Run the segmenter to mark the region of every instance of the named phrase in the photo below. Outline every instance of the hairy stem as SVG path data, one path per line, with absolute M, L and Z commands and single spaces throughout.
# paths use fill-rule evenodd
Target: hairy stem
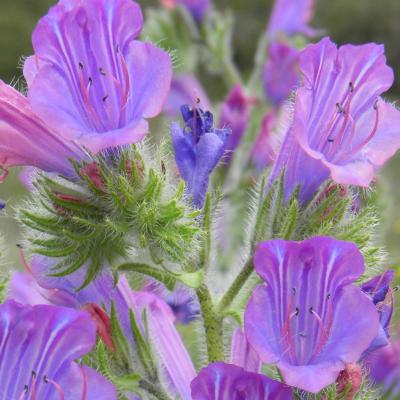
M 139 383 L 139 387 L 144 390 L 151 394 L 155 399 L 160 400 L 171 400 L 170 396 L 166 393 L 165 394 L 164 390 L 157 385 L 145 379 L 141 379 Z
M 253 264 L 253 260 L 251 257 L 246 263 L 241 271 L 234 280 L 229 288 L 220 301 L 217 307 L 217 314 L 220 315 L 226 311 L 226 310 L 232 303 L 252 273 L 254 269 Z
M 196 293 L 200 304 L 202 316 L 204 321 L 204 324 L 209 362 L 224 361 L 223 334 L 222 320 L 216 312 L 210 293 L 207 286 L 203 285 L 195 291 Z

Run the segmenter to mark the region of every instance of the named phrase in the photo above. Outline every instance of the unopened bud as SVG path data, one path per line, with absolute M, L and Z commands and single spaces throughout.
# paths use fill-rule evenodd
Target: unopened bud
M 83 310 L 89 313 L 96 324 L 98 336 L 102 339 L 104 343 L 111 351 L 115 351 L 115 346 L 112 339 L 111 330 L 110 318 L 106 312 L 100 307 L 96 304 L 92 303 L 88 303 L 83 306 Z
M 340 373 L 337 380 L 337 394 L 339 398 L 343 398 L 345 400 L 353 400 L 358 392 L 362 384 L 362 370 L 360 365 L 356 363 L 349 363 L 351 364 L 346 364 L 346 368 L 342 371 Z
M 96 188 L 103 192 L 107 191 L 105 189 L 105 185 L 101 176 L 99 166 L 96 162 L 92 162 L 92 163 L 86 165 L 80 170 L 81 174 L 89 179 Z

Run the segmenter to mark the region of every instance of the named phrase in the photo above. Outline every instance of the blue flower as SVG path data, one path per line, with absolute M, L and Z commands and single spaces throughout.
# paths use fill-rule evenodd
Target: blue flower
M 171 129 L 172 141 L 175 153 L 175 159 L 180 173 L 187 185 L 188 191 L 193 197 L 193 204 L 200 209 L 203 205 L 206 192 L 208 187 L 209 177 L 223 155 L 225 150 L 227 139 L 231 132 L 231 129 L 218 129 L 213 127 L 213 114 L 209 111 L 204 111 L 199 108 L 190 108 L 187 104 L 180 108 L 185 125 L 183 129 L 177 122 L 172 124 Z

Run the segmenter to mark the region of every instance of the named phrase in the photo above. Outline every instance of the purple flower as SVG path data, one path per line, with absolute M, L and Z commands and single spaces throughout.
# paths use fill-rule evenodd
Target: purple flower
M 204 89 L 201 84 L 194 75 L 188 74 L 183 74 L 174 77 L 171 84 L 171 88 L 166 104 L 165 102 L 164 110 L 169 116 L 176 117 L 179 115 L 182 104 L 194 104 L 199 103 L 203 109 L 210 109 L 211 107 L 210 102 Z
M 117 399 L 116 391 L 112 384 L 99 374 L 90 368 L 73 362 L 91 351 L 96 342 L 96 327 L 87 313 L 65 308 L 45 305 L 31 306 L 23 306 L 11 300 L 0 305 L 0 377 L 2 399 L 30 399 L 51 400 L 56 399 L 74 400 L 78 399 L 87 400 L 108 400 Z
M 208 188 L 209 176 L 220 160 L 224 153 L 227 139 L 230 134 L 230 129 L 218 129 L 213 127 L 213 116 L 211 112 L 203 110 L 199 108 L 191 108 L 187 105 L 183 105 L 181 109 L 182 115 L 186 126 L 182 129 L 178 123 L 173 123 L 171 129 L 172 141 L 175 153 L 175 159 L 180 173 L 187 185 L 188 191 L 193 197 L 193 204 L 197 207 L 201 208 L 204 202 L 205 196 Z
M 385 399 L 390 400 L 396 400 L 400 394 L 400 341 L 397 339 L 396 341 L 369 354 L 365 360 L 366 367 L 369 372 L 371 380 L 377 385 L 381 385 L 386 395 Z
M 277 139 L 274 135 L 273 129 L 275 128 L 276 124 L 276 113 L 273 109 L 265 115 L 263 119 L 261 124 L 261 128 L 257 138 L 254 144 L 251 154 L 251 158 L 258 170 L 260 170 L 271 164 L 275 158 L 277 145 Z
M 230 128 L 232 133 L 227 142 L 226 149 L 230 152 L 235 150 L 247 128 L 250 119 L 251 105 L 253 104 L 254 100 L 246 96 L 240 84 L 238 84 L 232 88 L 224 102 L 222 107 L 219 125 L 222 128 Z
M 377 169 L 396 152 L 400 145 L 400 112 L 393 106 L 383 101 L 379 96 L 391 87 L 393 80 L 393 72 L 386 64 L 383 46 L 368 44 L 359 46 L 345 45 L 339 48 L 327 38 L 316 44 L 307 46 L 300 54 L 300 68 L 303 75 L 301 87 L 297 90 L 292 123 L 287 133 L 274 167 L 271 179 L 276 179 L 285 167 L 285 197 L 289 197 L 300 184 L 300 199 L 303 203 L 308 201 L 323 182 L 330 177 L 338 184 L 349 184 L 367 187 L 373 178 Z
M 367 353 L 389 344 L 390 332 L 390 325 L 394 309 L 394 300 L 392 291 L 390 287 L 395 275 L 395 271 L 389 270 L 384 273 L 373 278 L 362 285 L 361 288 L 371 299 L 376 306 L 380 319 L 380 328 L 378 334 L 366 352 Z
M 287 384 L 316 394 L 330 384 L 334 383 L 340 371 L 344 369 L 346 364 L 357 362 L 376 336 L 379 329 L 379 317 L 374 304 L 366 294 L 353 283 L 364 273 L 364 263 L 362 255 L 354 244 L 327 237 L 316 237 L 300 242 L 277 240 L 261 243 L 256 250 L 254 258 L 255 270 L 266 283 L 256 288 L 245 312 L 245 330 L 247 338 L 263 362 L 276 364 Z
M 314 36 L 317 32 L 308 25 L 313 16 L 315 5 L 315 0 L 275 0 L 275 2 L 269 22 L 268 32 L 270 39 L 275 39 L 280 33 L 291 37 L 300 34 L 307 36 Z
M 201 23 L 206 13 L 209 9 L 211 4 L 211 0 L 160 0 L 162 5 L 167 8 L 174 8 L 179 5 L 185 7 L 191 14 L 197 23 Z
M 148 280 L 145 284 L 142 290 L 151 292 L 159 296 L 169 305 L 173 312 L 177 321 L 183 324 L 188 324 L 197 318 L 200 313 L 200 307 L 196 298 L 192 292 L 188 288 L 183 285 L 176 285 L 173 291 L 169 291 L 165 286 L 153 280 Z
M 192 394 L 192 400 L 288 400 L 293 399 L 290 388 L 277 381 L 275 381 L 263 375 L 246 371 L 242 368 L 234 365 L 220 362 L 210 364 L 205 368 L 203 368 L 191 384 Z
M 241 328 L 236 328 L 233 334 L 232 340 L 231 351 L 231 363 L 244 369 L 249 372 L 254 372 L 258 373 L 261 368 L 261 361 L 258 355 L 251 346 Z
M 47 15 L 40 20 L 32 36 L 34 55 L 26 60 L 24 74 L 29 85 L 28 97 L 33 110 L 50 126 L 63 137 L 73 140 L 95 152 L 111 147 L 139 142 L 148 131 L 147 119 L 155 116 L 160 113 L 169 90 L 172 72 L 171 61 L 167 53 L 151 44 L 135 40 L 142 30 L 143 18 L 139 5 L 131 0 L 61 0 L 56 6 L 52 7 Z
M 268 59 L 265 66 L 263 75 L 265 96 L 276 106 L 279 106 L 283 101 L 287 100 L 291 92 L 295 89 L 299 82 L 299 78 L 298 61 L 299 51 L 295 48 L 283 42 L 275 41 L 269 46 L 268 53 Z
M 70 158 L 81 159 L 84 155 L 77 145 L 66 139 L 58 135 L 56 131 L 50 128 L 33 112 L 27 99 L 21 94 L 11 87 L 0 81 L 0 182 L 5 179 L 8 173 L 8 168 L 12 166 L 23 165 L 28 165 L 37 167 L 45 171 L 62 173 L 68 175 L 73 174 L 73 169 L 68 159 Z
M 85 274 L 81 269 L 70 275 L 61 278 L 48 276 L 55 261 L 42 256 L 34 256 L 31 263 L 31 277 L 18 273 L 14 273 L 9 287 L 10 297 L 26 304 L 40 304 L 47 303 L 61 305 L 77 309 L 85 309 L 92 304 L 103 307 L 108 314 L 111 310 L 111 303 L 114 302 L 121 325 L 127 339 L 134 350 L 136 346 L 131 329 L 129 310 L 133 311 L 137 321 L 141 324 L 143 312 L 146 310 L 147 323 L 149 336 L 145 339 L 151 342 L 160 360 L 160 367 L 164 374 L 171 392 L 176 396 L 188 398 L 190 391 L 190 382 L 195 376 L 195 371 L 191 360 L 179 334 L 174 325 L 175 317 L 170 307 L 158 296 L 149 292 L 138 292 L 131 289 L 125 277 L 121 275 L 115 288 L 113 276 L 106 271 L 102 272 L 92 283 L 77 293 L 75 288 L 80 287 L 85 278 Z M 99 334 L 104 331 L 104 324 L 97 325 Z M 102 335 L 103 340 L 108 339 L 107 335 Z M 141 327 L 144 335 L 144 326 Z

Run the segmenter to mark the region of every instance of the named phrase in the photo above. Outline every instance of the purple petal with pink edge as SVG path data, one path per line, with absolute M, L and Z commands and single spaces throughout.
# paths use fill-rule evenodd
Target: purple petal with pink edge
M 361 289 L 353 284 L 364 273 L 364 263 L 362 255 L 354 244 L 327 237 L 316 237 L 300 242 L 277 240 L 261 243 L 257 248 L 254 258 L 255 270 L 266 283 L 256 288 L 247 306 L 245 313 L 245 332 L 249 341 L 264 363 L 276 363 L 287 384 L 315 393 L 334 382 L 346 363 L 357 362 L 379 332 L 379 316 L 375 306 L 369 297 L 363 293 Z
M 33 34 L 34 59 L 29 58 L 25 67 L 26 79 L 30 82 L 28 96 L 33 109 L 51 126 L 69 139 L 74 139 L 95 153 L 108 148 L 137 142 L 142 139 L 148 130 L 147 118 L 153 117 L 160 113 L 169 90 L 172 73 L 171 59 L 167 53 L 149 43 L 143 43 L 135 40 L 142 28 L 143 18 L 139 4 L 129 0 L 90 0 L 83 2 L 79 0 L 66 0 L 60 2 L 50 10 L 48 14 L 40 20 Z
M 97 392 L 87 390 L 85 399 L 91 400 L 99 399 L 108 400 L 117 399 L 116 390 L 107 380 L 88 368 L 83 369 L 88 373 L 83 374 L 80 367 L 76 365 L 73 361 L 89 352 L 95 344 L 96 339 L 95 326 L 88 313 L 76 311 L 72 309 L 45 305 L 31 306 L 23 306 L 10 300 L 0 305 L 0 378 L 2 385 L 3 394 L 6 398 L 19 399 L 24 392 L 25 385 L 28 385 L 28 393 L 32 392 L 35 385 L 36 397 L 45 400 L 53 399 L 59 395 L 52 382 L 57 382 L 61 387 L 66 400 L 75 400 L 82 397 L 85 383 L 89 389 L 96 385 Z
M 274 5 L 270 19 L 268 29 L 268 34 L 271 40 L 280 34 L 282 34 L 290 37 L 298 34 L 302 34 L 306 36 L 315 36 L 318 32 L 308 25 L 314 14 L 315 0 L 275 0 Z
M 254 101 L 245 95 L 244 91 L 240 84 L 238 84 L 232 88 L 228 94 L 222 106 L 219 124 L 220 128 L 229 128 L 232 132 L 228 139 L 226 146 L 226 151 L 234 151 L 239 144 L 241 139 L 247 128 L 250 118 L 251 106 Z
M 171 84 L 171 88 L 166 102 L 164 108 L 165 113 L 172 117 L 179 117 L 181 106 L 185 104 L 193 104 L 191 105 L 199 104 L 202 108 L 207 110 L 211 108 L 211 104 L 205 91 L 201 84 L 194 75 L 188 74 L 182 74 L 174 77 Z
M 268 53 L 268 58 L 265 66 L 263 75 L 264 87 L 264 91 L 266 96 L 275 106 L 279 106 L 283 101 L 287 100 L 292 91 L 298 86 L 300 74 L 299 67 L 299 50 L 283 42 L 275 41 L 269 46 Z
M 191 384 L 192 400 L 288 400 L 292 399 L 292 393 L 290 388 L 279 382 L 257 373 L 249 372 L 238 366 L 221 362 L 210 363 L 206 368 L 203 368 Z
M 11 166 L 33 166 L 45 171 L 62 173 L 68 175 L 73 175 L 73 169 L 68 159 L 71 158 L 80 159 L 84 158 L 84 154 L 77 146 L 62 139 L 39 118 L 35 114 L 24 96 L 11 87 L 0 81 L 0 167 L 6 169 Z
M 278 140 L 274 134 L 274 129 L 276 125 L 276 113 L 273 109 L 265 115 L 263 119 L 261 124 L 261 128 L 257 138 L 254 144 L 251 154 L 251 158 L 258 170 L 260 170 L 271 164 L 275 158 L 278 146 Z
M 386 64 L 383 47 L 372 43 L 360 46 L 346 45 L 337 48 L 328 37 L 316 44 L 307 46 L 300 54 L 300 68 L 303 75 L 303 83 L 296 93 L 293 122 L 289 129 L 274 167 L 271 179 L 276 179 L 284 167 L 287 175 L 285 179 L 285 195 L 287 199 L 297 185 L 301 185 L 300 198 L 303 203 L 308 201 L 325 179 L 332 178 L 336 183 L 368 186 L 379 168 L 400 148 L 400 133 L 398 127 L 400 123 L 400 112 L 379 97 L 384 92 L 389 89 L 393 82 L 393 71 Z
M 251 346 L 241 328 L 236 328 L 233 334 L 232 340 L 231 351 L 231 355 L 230 359 L 231 363 L 240 367 L 250 372 L 260 372 L 261 366 L 261 361 L 258 355 L 255 351 Z

